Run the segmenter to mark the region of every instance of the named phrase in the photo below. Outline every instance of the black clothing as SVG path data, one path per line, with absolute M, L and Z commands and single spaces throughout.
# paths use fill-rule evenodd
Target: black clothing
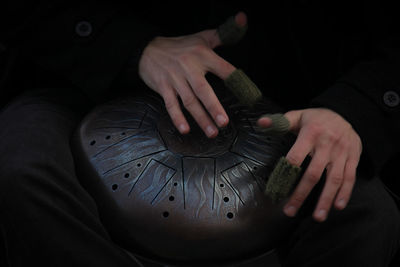
M 145 1 L 140 8 L 120 1 L 101 1 L 89 0 L 72 3 L 60 1 L 43 1 L 35 4 L 24 1 L 8 1 L 8 8 L 0 9 L 0 42 L 6 49 L 2 56 L 10 61 L 9 78 L 2 87 L 2 93 L 8 91 L 15 92 L 16 88 L 33 88 L 29 79 L 27 84 L 18 77 L 27 76 L 48 84 L 47 78 L 56 76 L 81 89 L 93 100 L 108 100 L 107 92 L 114 91 L 115 82 L 127 75 L 133 83 L 137 82 L 137 64 L 142 48 L 156 35 L 174 36 L 192 33 L 207 28 L 214 28 L 237 11 L 242 10 L 248 14 L 249 26 L 248 33 L 238 45 L 217 49 L 223 57 L 244 70 L 267 95 L 288 109 L 303 108 L 310 105 L 327 107 L 339 113 L 351 123 L 362 139 L 365 153 L 378 172 L 387 161 L 399 151 L 399 142 L 396 137 L 399 132 L 399 97 L 400 39 L 396 26 L 400 24 L 394 7 L 386 1 L 315 1 L 279 1 L 263 5 L 231 1 L 205 2 L 183 12 L 180 2 Z M 388 105 L 384 95 L 389 91 L 395 92 L 395 106 Z M 32 74 L 39 68 L 43 70 Z
M 38 88 L 47 88 L 41 93 L 34 92 L 18 99 L 4 109 L 0 115 L 0 202 L 2 233 L 6 236 L 9 259 L 14 265 L 48 261 L 51 266 L 101 265 L 106 266 L 134 266 L 135 262 L 113 243 L 98 218 L 94 201 L 79 185 L 68 143 L 69 136 L 83 113 L 94 104 L 114 97 L 116 90 L 133 90 L 144 88 L 137 75 L 137 64 L 142 50 L 150 39 L 158 35 L 173 36 L 188 34 L 207 28 L 214 28 L 240 9 L 248 15 L 249 31 L 238 45 L 218 48 L 217 52 L 236 66 L 242 68 L 263 91 L 265 95 L 288 109 L 312 107 L 327 107 L 337 112 L 349 121 L 362 139 L 363 152 L 358 181 L 349 206 L 342 212 L 332 212 L 327 222 L 320 224 L 312 222 L 309 214 L 314 204 L 310 198 L 308 207 L 302 212 L 304 219 L 281 255 L 288 266 L 327 266 L 338 262 L 337 254 L 350 256 L 339 266 L 357 266 L 352 260 L 365 263 L 365 266 L 385 266 L 398 245 L 400 220 L 398 212 L 376 175 L 382 173 L 391 181 L 399 178 L 387 171 L 398 164 L 400 124 L 399 110 L 400 80 L 400 54 L 395 9 L 385 2 L 375 1 L 273 1 L 262 8 L 257 4 L 232 1 L 207 1 L 182 11 L 182 4 L 176 2 L 146 1 L 138 8 L 135 3 L 127 4 L 121 1 L 103 1 L 87 0 L 75 2 L 60 1 L 8 1 L 6 8 L 0 8 L 0 68 L 2 75 L 0 87 L 1 105 L 10 101 L 8 96 Z
M 5 230 L 6 244 L 10 266 L 26 266 L 36 263 L 43 266 L 141 266 L 121 248 L 115 244 L 102 224 L 94 200 L 83 188 L 75 173 L 75 166 L 69 144 L 70 137 L 85 109 L 82 94 L 76 91 L 61 89 L 56 91 L 47 89 L 24 94 L 7 106 L 0 116 L 0 149 L 5 157 L 0 157 L 0 168 L 1 176 L 0 185 L 2 225 Z M 351 200 L 344 211 L 330 213 L 329 220 L 321 224 L 314 222 L 311 216 L 320 188 L 317 188 L 299 214 L 301 222 L 292 236 L 279 250 L 284 266 L 355 266 L 386 266 L 398 247 L 400 236 L 400 214 L 393 200 L 385 190 L 379 179 L 366 179 L 359 177 Z M 271 258 L 267 257 L 263 260 L 238 267 L 263 266 L 271 263 Z M 142 263 L 146 266 L 161 266 Z
M 45 91 L 30 93 L 19 98 L 5 109 L 0 115 L 1 135 L 1 146 L 2 156 L 0 160 L 1 172 L 1 196 L 2 224 L 5 226 L 9 266 L 27 266 L 34 263 L 44 266 L 92 266 L 94 256 L 97 262 L 95 266 L 128 266 L 132 261 L 124 251 L 113 244 L 105 229 L 99 221 L 96 205 L 88 193 L 82 188 L 75 174 L 74 163 L 69 144 L 70 137 L 80 117 L 78 112 L 82 105 L 77 99 L 83 98 L 80 93 L 61 90 L 51 92 Z M 75 261 L 79 257 L 79 264 Z

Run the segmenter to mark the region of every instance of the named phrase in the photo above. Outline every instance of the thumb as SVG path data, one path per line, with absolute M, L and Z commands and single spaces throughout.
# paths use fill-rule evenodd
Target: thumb
M 291 110 L 293 111 L 286 112 L 284 115 L 287 119 L 289 122 L 289 130 L 294 132 L 298 132 L 301 126 L 301 121 L 302 115 L 304 110 Z
M 221 45 L 227 45 L 234 44 L 241 40 L 245 34 L 247 30 L 247 15 L 243 12 L 239 12 L 233 17 L 228 18 L 227 20 L 216 29 L 211 30 L 207 30 L 200 32 L 202 36 L 207 42 L 212 49 L 213 49 Z
M 284 134 L 290 131 L 297 132 L 299 131 L 302 112 L 302 110 L 293 110 L 295 111 L 290 111 L 284 114 L 279 113 L 273 114 L 267 114 L 263 115 L 258 119 L 257 124 L 261 127 L 263 132 L 274 134 Z

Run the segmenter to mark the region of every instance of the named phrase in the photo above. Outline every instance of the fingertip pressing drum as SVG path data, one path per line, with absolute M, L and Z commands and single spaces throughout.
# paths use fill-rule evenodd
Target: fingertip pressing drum
M 288 162 L 285 157 L 281 157 L 273 170 L 269 176 L 268 181 L 266 185 L 265 194 L 268 196 L 276 203 L 288 197 L 297 182 L 301 172 L 301 167 L 296 166 Z
M 231 73 L 224 81 L 226 87 L 230 89 L 231 91 L 239 101 L 242 104 L 251 107 L 255 105 L 259 101 L 262 99 L 262 94 L 258 87 L 250 79 L 242 70 L 237 69 Z

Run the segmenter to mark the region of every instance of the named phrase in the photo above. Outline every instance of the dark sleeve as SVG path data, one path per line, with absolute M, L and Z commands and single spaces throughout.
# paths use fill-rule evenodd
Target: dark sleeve
M 360 136 L 363 146 L 364 153 L 378 171 L 387 160 L 399 151 L 400 121 L 400 107 L 399 103 L 400 87 L 400 67 L 398 63 L 380 62 L 361 63 L 333 86 L 312 101 L 312 105 L 329 108 L 335 111 L 341 115 L 349 122 Z
M 361 138 L 363 146 L 363 157 L 373 168 L 376 173 L 380 172 L 383 165 L 400 150 L 400 143 L 399 139 L 400 133 L 400 34 L 397 28 L 400 22 L 395 9 L 390 2 L 365 1 L 369 4 L 364 6 L 364 20 L 366 40 L 369 50 L 365 57 L 361 58 L 332 86 L 312 101 L 312 107 L 326 107 L 332 109 L 344 117 L 350 123 Z
M 59 1 L 55 4 L 50 1 L 40 1 L 32 10 L 32 14 L 27 14 L 24 19 L 28 20 L 29 25 L 24 25 L 25 29 L 13 36 L 12 45 L 17 45 L 23 55 L 28 57 L 41 67 L 55 74 L 64 78 L 84 91 L 93 99 L 107 91 L 114 80 L 128 62 L 138 62 L 141 53 L 147 43 L 158 34 L 155 19 L 150 16 L 148 9 L 132 5 L 126 5 L 119 1 L 105 1 L 83 0 L 81 1 Z

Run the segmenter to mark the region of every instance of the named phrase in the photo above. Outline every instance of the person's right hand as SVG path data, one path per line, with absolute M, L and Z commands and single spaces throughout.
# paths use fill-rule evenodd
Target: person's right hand
M 205 73 L 210 72 L 225 80 L 236 68 L 215 53 L 213 49 L 222 44 L 216 29 L 206 30 L 194 34 L 178 37 L 157 37 L 150 42 L 144 50 L 139 63 L 139 75 L 148 86 L 162 96 L 167 110 L 176 128 L 183 134 L 188 133 L 190 129 L 189 125 L 183 114 L 179 103 L 178 96 L 182 101 L 183 105 L 190 113 L 198 124 L 209 138 L 217 137 L 218 133 L 218 127 L 223 127 L 228 124 L 229 119 L 225 111 L 211 87 L 205 78 Z M 245 13 L 239 12 L 234 19 L 238 26 L 244 26 L 248 23 Z

